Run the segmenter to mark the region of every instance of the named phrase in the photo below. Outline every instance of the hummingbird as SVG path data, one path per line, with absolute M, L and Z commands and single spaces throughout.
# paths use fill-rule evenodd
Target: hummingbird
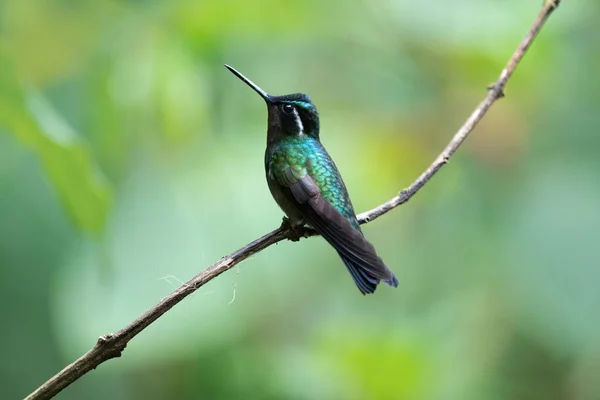
M 391 287 L 398 287 L 398 279 L 377 254 L 374 247 L 363 235 L 344 182 L 334 162 L 320 141 L 319 113 L 307 94 L 297 93 L 278 96 L 270 95 L 231 66 L 225 64 L 225 67 L 260 95 L 266 103 L 268 111 L 267 140 L 264 163 L 268 186 L 275 201 L 287 216 L 284 220 L 292 229 L 308 225 L 318 233 L 336 250 L 362 294 L 373 294 L 381 280 Z

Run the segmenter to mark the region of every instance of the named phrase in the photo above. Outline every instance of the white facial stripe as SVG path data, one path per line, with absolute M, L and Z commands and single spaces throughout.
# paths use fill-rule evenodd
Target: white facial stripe
M 297 109 L 298 108 L 294 107 L 293 111 L 295 118 L 296 123 L 298 128 L 298 135 L 301 136 L 304 134 L 304 131 L 302 122 Z

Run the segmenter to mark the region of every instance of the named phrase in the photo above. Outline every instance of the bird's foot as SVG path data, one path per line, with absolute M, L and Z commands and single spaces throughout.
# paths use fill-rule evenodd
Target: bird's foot
M 293 224 L 289 218 L 284 216 L 282 219 L 281 229 L 287 230 L 288 234 L 287 236 L 289 240 L 296 242 L 301 238 L 306 236 L 305 231 L 302 224 L 298 225 L 299 224 Z

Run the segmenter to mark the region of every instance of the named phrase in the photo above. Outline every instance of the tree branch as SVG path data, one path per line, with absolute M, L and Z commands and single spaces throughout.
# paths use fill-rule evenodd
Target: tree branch
M 51 378 L 27 397 L 26 400 L 49 399 L 93 369 L 109 359 L 120 357 L 127 344 L 137 335 L 183 299 L 197 290 L 205 284 L 249 257 L 282 240 L 295 238 L 294 232 L 283 225 L 282 226 L 224 257 L 182 285 L 130 324 L 113 334 L 108 334 L 100 337 L 94 347 L 85 354 Z M 484 116 L 495 101 L 503 97 L 505 86 L 551 13 L 558 7 L 560 0 L 545 0 L 542 8 L 528 32 L 511 57 L 496 82 L 488 88 L 487 95 L 453 137 L 449 143 L 435 160 L 411 185 L 389 201 L 357 216 L 361 224 L 370 222 L 411 199 L 449 160 L 476 125 Z M 303 236 L 307 237 L 317 235 L 311 228 L 305 228 Z

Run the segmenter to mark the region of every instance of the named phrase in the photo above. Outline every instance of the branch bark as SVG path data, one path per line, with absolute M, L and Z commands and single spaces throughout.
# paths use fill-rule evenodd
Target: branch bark
M 109 359 L 120 357 L 130 340 L 146 328 L 174 306 L 208 282 L 251 256 L 284 239 L 297 240 L 297 233 L 283 226 L 257 239 L 243 247 L 224 257 L 179 287 L 128 325 L 115 333 L 101 336 L 92 349 L 62 370 L 29 395 L 25 400 L 49 399 L 93 369 Z M 561 0 L 544 0 L 542 8 L 526 35 L 512 55 L 496 82 L 488 88 L 487 94 L 466 121 L 454 135 L 449 143 L 433 162 L 410 186 L 388 201 L 373 209 L 358 215 L 359 222 L 362 224 L 370 222 L 411 199 L 449 160 L 476 125 L 484 116 L 495 101 L 503 97 L 505 86 L 551 13 L 559 6 Z M 307 237 L 317 235 L 311 228 L 304 228 L 303 236 Z

